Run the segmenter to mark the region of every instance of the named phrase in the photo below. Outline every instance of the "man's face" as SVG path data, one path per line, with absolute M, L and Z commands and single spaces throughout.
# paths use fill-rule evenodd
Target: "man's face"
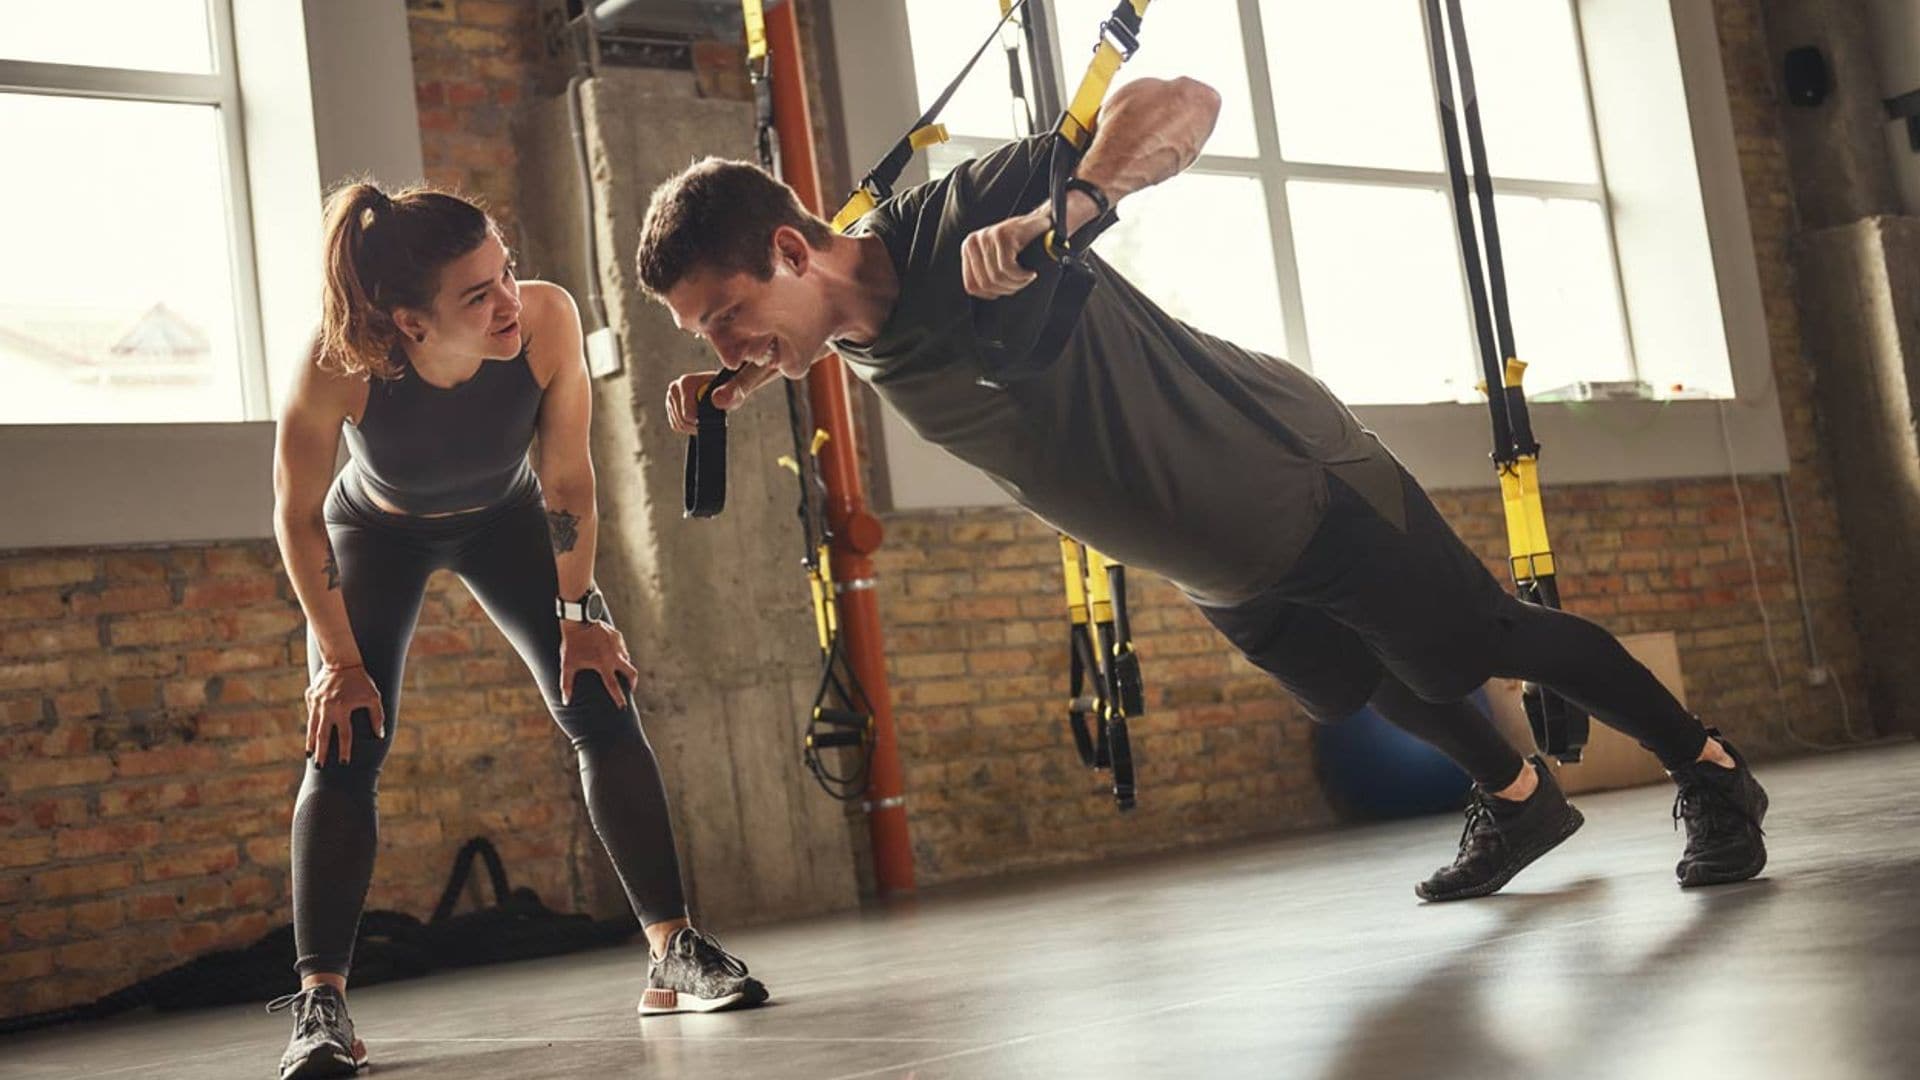
M 745 272 L 726 275 L 707 269 L 697 270 L 668 291 L 663 298 L 680 328 L 710 341 L 724 367 L 734 370 L 748 365 L 772 366 L 789 379 L 803 378 L 811 364 L 823 354 L 830 329 L 815 277 L 809 274 L 812 253 L 798 232 L 786 228 L 775 234 L 774 273 L 764 282 Z

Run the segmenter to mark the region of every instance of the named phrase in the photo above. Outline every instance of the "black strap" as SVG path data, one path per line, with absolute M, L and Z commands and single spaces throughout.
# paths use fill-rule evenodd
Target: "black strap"
M 972 308 L 981 369 L 979 383 L 1001 389 L 1044 372 L 1065 347 L 1097 282 L 1090 260 L 1090 245 L 1119 218 L 1100 187 L 1073 175 L 1082 152 L 1057 132 L 1051 139 L 1048 184 L 1053 229 L 1029 245 L 1018 258 L 1019 265 L 1037 274 L 1035 281 L 1011 297 L 988 301 L 974 300 Z M 1078 189 L 1094 201 L 1097 215 L 1076 231 L 1067 230 L 1068 194 Z
M 1026 6 L 1027 0 L 1018 0 L 1003 13 L 990 33 L 941 93 L 918 118 L 912 127 L 863 178 L 859 186 L 877 202 L 890 197 L 894 187 L 915 152 L 914 135 L 935 124 L 946 106 L 981 58 L 996 41 L 1005 25 Z
M 714 517 L 724 508 L 726 493 L 727 422 L 725 412 L 711 402 L 712 393 L 735 377 L 739 369 L 722 369 L 697 395 L 696 433 L 689 437 L 684 476 L 684 515 L 690 518 Z
M 1491 172 L 1488 165 L 1465 23 L 1459 0 L 1438 0 L 1424 0 L 1431 58 L 1453 206 L 1487 392 L 1493 440 L 1492 457 L 1501 475 L 1527 475 L 1539 453 L 1522 387 L 1506 378 L 1503 360 L 1517 357 L 1509 308 Z M 1580 761 L 1590 728 L 1587 714 L 1549 689 L 1530 683 L 1523 688 L 1523 704 L 1539 749 L 1565 763 Z M 1524 601 L 1557 610 L 1561 606 L 1552 572 L 1516 572 L 1516 594 Z M 1458 65 L 1460 99 L 1456 107 L 1448 42 Z M 1480 211 L 1478 229 L 1469 199 L 1469 187 Z M 1486 253 L 1485 276 L 1479 256 L 1482 242 Z M 1466 163 L 1470 155 L 1473 173 L 1470 186 Z

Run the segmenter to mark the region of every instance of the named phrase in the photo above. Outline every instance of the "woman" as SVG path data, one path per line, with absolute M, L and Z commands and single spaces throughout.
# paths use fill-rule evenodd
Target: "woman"
M 322 329 L 279 425 L 275 464 L 276 538 L 308 625 L 307 763 L 292 826 L 293 906 L 301 990 L 271 1006 L 292 1009 L 296 1028 L 282 1064 L 282 1079 L 350 1074 L 367 1061 L 345 1009 L 344 990 L 376 845 L 375 785 L 397 718 L 404 659 L 429 574 L 443 567 L 459 575 L 534 673 L 554 718 L 577 750 L 589 814 L 649 938 L 651 961 L 642 1014 L 758 1004 L 768 995 L 740 962 L 688 924 L 670 820 L 659 772 L 629 697 L 636 670 L 593 582 L 597 519 L 588 434 L 591 398 L 577 311 L 565 290 L 546 282 L 518 282 L 498 229 L 483 211 L 454 195 L 414 188 L 393 196 L 360 182 L 333 193 L 325 217 L 326 286 Z M 353 459 L 335 480 L 332 470 L 343 431 Z M 535 434 L 540 446 L 537 469 L 528 459 Z

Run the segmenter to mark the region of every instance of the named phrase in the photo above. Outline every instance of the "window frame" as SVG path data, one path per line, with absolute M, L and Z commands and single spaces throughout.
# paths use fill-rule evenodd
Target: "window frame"
M 1594 126 L 1615 226 L 1611 236 L 1627 297 L 1625 313 L 1640 370 L 1660 372 L 1693 356 L 1724 357 L 1731 377 L 1731 398 L 1533 403 L 1535 433 L 1545 445 L 1542 482 L 1553 486 L 1786 472 L 1790 460 L 1768 311 L 1757 247 L 1774 253 L 1780 237 L 1754 231 L 1733 115 L 1736 104 L 1713 10 L 1686 0 L 1645 6 L 1574 0 Z M 916 119 L 918 94 L 904 4 L 872 6 L 861 0 L 827 0 L 838 98 L 830 112 L 854 176 L 879 159 Z M 1441 403 L 1353 407 L 1354 411 L 1430 489 L 1489 488 L 1485 405 Z M 887 481 L 875 492 L 877 504 L 894 511 L 1004 506 L 1012 501 L 984 476 L 924 442 L 889 409 L 881 408 L 874 456 Z M 915 155 L 900 181 L 902 189 L 927 180 L 926 156 Z M 1692 233 L 1675 242 L 1675 225 Z
M 1289 160 L 1283 156 L 1259 0 L 1236 0 L 1256 141 L 1256 156 L 1204 153 L 1186 170 L 1191 173 L 1238 177 L 1258 181 L 1266 199 L 1271 249 L 1289 361 L 1309 372 L 1316 372 L 1294 238 L 1287 182 L 1297 180 L 1418 190 L 1451 198 L 1449 176 L 1443 171 L 1434 172 Z M 1559 199 L 1586 202 L 1598 208 L 1604 232 L 1615 316 L 1629 379 L 1641 378 L 1640 364 L 1634 346 L 1603 159 L 1599 142 L 1577 0 L 1564 0 L 1580 63 L 1579 79 L 1585 111 L 1587 146 L 1595 165 L 1595 181 L 1588 183 L 1493 176 L 1495 195 Z M 1064 80 L 1078 80 L 1080 72 L 1067 64 L 1061 49 L 1063 36 L 1056 4 L 1043 4 L 1038 10 L 1047 21 L 1041 39 L 1050 51 L 1051 70 Z M 1002 145 L 1005 138 L 953 133 L 947 145 L 976 156 Z M 1463 342 L 1463 355 L 1478 357 L 1463 273 L 1459 301 L 1469 341 Z M 1354 402 L 1356 406 L 1373 407 L 1447 403 L 1443 402 Z M 1464 386 L 1481 381 L 1477 361 L 1471 370 L 1458 372 Z M 1071 84 L 1058 87 L 1061 100 L 1069 96 Z M 1463 258 L 1452 223 L 1456 259 Z M 1426 58 L 1429 85 L 1433 74 L 1430 54 Z
M 234 309 L 241 398 L 239 416 L 233 422 L 271 420 L 269 377 L 254 236 L 232 0 L 204 0 L 212 47 L 212 73 L 191 73 L 56 63 L 0 58 L 0 92 L 23 95 L 206 106 L 215 108 L 220 132 L 221 172 L 225 181 L 222 196 L 228 224 L 228 266 Z

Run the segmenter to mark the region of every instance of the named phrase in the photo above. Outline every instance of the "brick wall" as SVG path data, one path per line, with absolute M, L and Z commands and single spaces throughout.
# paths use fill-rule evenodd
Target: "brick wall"
M 1017 510 L 895 513 L 881 560 L 883 614 L 919 876 L 927 884 L 1322 824 L 1330 819 L 1311 774 L 1311 726 L 1272 681 L 1236 657 L 1165 583 L 1136 574 L 1136 633 L 1149 690 L 1148 716 L 1135 739 L 1142 808 L 1122 819 L 1098 783 L 1079 767 L 1063 723 L 1066 659 L 1056 543 L 1049 532 Z M 1794 216 L 1768 56 L 1754 0 L 1716 0 L 1716 9 L 1790 455 L 1791 508 L 1799 530 L 1804 578 L 1794 573 L 1784 501 L 1773 477 L 1744 480 L 1747 522 L 1784 687 L 1777 695 L 1747 561 L 1733 485 L 1728 478 L 1570 487 L 1552 485 L 1551 447 L 1544 463 L 1546 502 L 1567 607 L 1618 632 L 1675 631 L 1691 707 L 1762 757 L 1805 749 L 1792 735 L 1825 743 L 1841 738 L 1839 692 L 1848 697 L 1856 730 L 1867 730 L 1865 696 L 1825 455 L 1820 448 L 1787 256 Z M 1502 581 L 1506 579 L 1504 526 L 1497 492 L 1489 489 L 1435 493 L 1438 506 Z M 1800 598 L 1804 592 L 1823 659 L 1838 675 L 1838 687 L 1810 688 Z
M 244 944 L 288 920 L 288 828 L 302 768 L 302 695 L 306 682 L 301 618 L 270 542 L 139 550 L 26 552 L 0 556 L 0 881 L 0 1016 L 91 999 L 207 950 Z M 380 856 L 369 905 L 425 915 L 435 903 L 457 845 L 475 834 L 494 838 L 514 879 L 568 908 L 579 902 L 572 857 L 584 839 L 569 755 L 519 661 L 456 580 L 440 574 L 430 588 L 411 656 L 393 751 L 384 770 Z
M 534 74 L 536 5 L 522 0 L 408 0 L 409 24 L 426 178 L 431 185 L 459 191 L 483 202 L 502 224 L 511 242 L 517 235 L 513 207 L 517 191 L 517 157 L 509 132 L 514 113 L 527 96 Z

